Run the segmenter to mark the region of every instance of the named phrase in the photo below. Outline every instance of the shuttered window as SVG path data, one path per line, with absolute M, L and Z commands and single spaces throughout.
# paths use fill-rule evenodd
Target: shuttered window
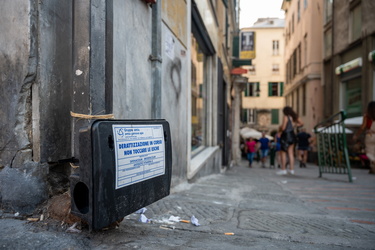
M 283 87 L 284 83 L 282 82 L 269 82 L 268 85 L 268 96 L 283 96 Z
M 259 82 L 248 82 L 246 85 L 244 92 L 244 96 L 247 97 L 258 97 L 259 95 L 259 91 L 256 90 L 259 90 Z

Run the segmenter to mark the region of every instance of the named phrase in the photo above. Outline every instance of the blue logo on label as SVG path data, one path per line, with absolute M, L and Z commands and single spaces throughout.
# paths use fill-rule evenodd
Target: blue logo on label
M 124 137 L 124 132 L 122 128 L 121 128 L 117 130 L 117 134 L 121 137 Z

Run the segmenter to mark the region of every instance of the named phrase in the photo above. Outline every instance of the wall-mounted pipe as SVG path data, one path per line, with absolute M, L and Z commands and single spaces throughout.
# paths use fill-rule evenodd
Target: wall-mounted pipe
M 152 100 L 151 115 L 153 119 L 161 118 L 161 65 L 162 61 L 161 56 L 161 1 L 156 1 L 158 2 L 152 5 L 152 54 L 150 55 L 150 59 L 152 66 Z

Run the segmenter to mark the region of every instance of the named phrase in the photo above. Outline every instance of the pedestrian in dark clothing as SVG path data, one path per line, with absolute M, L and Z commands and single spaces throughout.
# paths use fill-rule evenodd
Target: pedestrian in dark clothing
M 298 151 L 298 155 L 300 163 L 300 168 L 305 167 L 306 167 L 307 157 L 308 152 L 309 148 L 311 135 L 310 134 L 306 132 L 305 128 L 302 128 L 300 132 L 297 135 L 298 145 L 297 147 Z
M 266 157 L 267 157 L 269 152 L 269 148 L 270 140 L 266 137 L 264 132 L 263 131 L 262 136 L 259 140 L 260 144 L 261 144 L 260 148 L 261 152 L 261 157 L 262 167 L 265 168 Z
M 303 122 L 299 118 L 297 113 L 290 107 L 286 106 L 283 110 L 284 117 L 283 118 L 282 126 L 281 145 L 281 157 L 282 163 L 281 170 L 276 173 L 282 175 L 287 174 L 286 166 L 287 160 L 287 155 L 289 159 L 290 168 L 289 173 L 294 175 L 294 152 L 296 141 L 296 136 L 294 132 L 294 128 L 302 126 Z

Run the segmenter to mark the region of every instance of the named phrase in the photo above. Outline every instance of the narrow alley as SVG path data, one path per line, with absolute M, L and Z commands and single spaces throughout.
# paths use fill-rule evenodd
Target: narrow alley
M 353 169 L 353 183 L 349 182 L 346 175 L 325 174 L 320 179 L 317 165 L 310 164 L 305 168 L 297 168 L 295 175 L 279 176 L 275 174 L 278 169 L 262 168 L 256 164 L 253 168 L 249 168 L 244 160 L 240 167 L 234 167 L 222 174 L 218 174 L 203 178 L 192 184 L 182 184 L 173 189 L 171 195 L 147 207 L 143 215 L 148 219 L 148 223 L 139 222 L 140 214 L 130 214 L 115 228 L 89 233 L 87 227 L 78 233 L 65 233 L 66 226 L 48 226 L 48 221 L 32 222 L 17 220 L 3 213 L 0 222 L 0 249 L 169 249 L 374 249 L 375 243 L 375 175 L 370 175 L 366 169 Z M 200 226 L 193 225 L 190 221 L 193 215 Z

